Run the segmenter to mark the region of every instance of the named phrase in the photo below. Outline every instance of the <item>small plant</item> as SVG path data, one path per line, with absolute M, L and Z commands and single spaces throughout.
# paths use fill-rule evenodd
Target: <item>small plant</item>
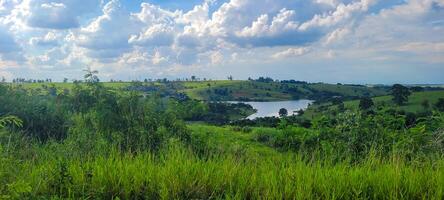
M 23 124 L 22 120 L 15 116 L 7 116 L 3 117 L 0 117 L 0 128 L 3 128 L 8 125 L 13 125 L 17 127 L 22 127 L 23 125 Z

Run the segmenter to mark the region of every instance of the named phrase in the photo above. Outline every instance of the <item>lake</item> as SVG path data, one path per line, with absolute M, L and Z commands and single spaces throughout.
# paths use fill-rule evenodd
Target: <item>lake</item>
M 290 101 L 285 101 L 263 102 L 240 102 L 238 101 L 233 103 L 243 103 L 251 105 L 253 108 L 257 110 L 257 112 L 247 117 L 247 119 L 254 119 L 260 117 L 273 117 L 273 116 L 277 117 L 279 116 L 278 111 L 279 113 L 279 109 L 283 108 L 287 109 L 288 113 L 288 115 L 292 115 L 294 111 L 297 111 L 301 109 L 305 109 L 307 108 L 309 104 L 313 102 L 312 100 L 294 100 Z

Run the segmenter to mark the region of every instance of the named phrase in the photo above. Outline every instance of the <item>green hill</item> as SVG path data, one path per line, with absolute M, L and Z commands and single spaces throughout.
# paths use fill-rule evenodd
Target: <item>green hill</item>
M 119 90 L 124 90 L 130 88 L 146 92 L 157 91 L 164 92 L 168 94 L 179 93 L 184 93 L 193 99 L 201 100 L 220 101 L 278 101 L 283 100 L 306 99 L 321 101 L 325 101 L 335 97 L 341 97 L 344 99 L 355 99 L 364 96 L 380 96 L 388 94 L 388 87 L 369 87 L 361 85 L 350 85 L 317 83 L 293 82 L 279 82 L 275 81 L 267 82 L 239 80 L 216 80 L 214 81 L 180 81 L 158 82 L 150 82 L 146 83 L 140 82 L 135 83 L 127 82 L 106 82 L 102 84 L 107 87 Z M 66 89 L 71 90 L 74 83 L 21 83 L 12 85 L 15 87 L 22 87 L 29 89 L 44 91 L 51 87 L 56 88 L 59 93 Z
M 432 107 L 437 102 L 439 98 L 444 98 L 444 90 L 440 90 L 438 91 L 431 91 L 417 92 L 413 92 L 411 96 L 409 96 L 409 101 L 405 104 L 401 106 L 395 105 L 392 101 L 392 96 L 388 95 L 376 97 L 372 98 L 375 104 L 379 104 L 383 103 L 388 104 L 394 107 L 407 112 L 419 112 L 424 111 L 425 108 L 421 105 L 424 101 L 428 101 Z M 306 111 L 304 115 L 307 117 L 311 118 L 320 114 L 324 111 L 338 107 L 329 103 L 322 103 L 324 104 L 313 105 L 309 107 Z M 358 109 L 359 104 L 359 100 L 353 100 L 349 101 L 345 101 L 344 104 L 345 108 L 350 109 Z

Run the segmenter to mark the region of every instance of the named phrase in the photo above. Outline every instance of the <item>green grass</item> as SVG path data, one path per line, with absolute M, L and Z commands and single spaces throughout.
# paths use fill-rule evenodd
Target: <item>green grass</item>
M 444 91 L 428 91 L 426 92 L 415 92 L 409 97 L 409 101 L 405 104 L 399 107 L 399 108 L 408 112 L 417 112 L 422 111 L 425 109 L 424 108 L 421 104 L 424 100 L 428 100 L 432 106 L 434 104 L 438 101 L 439 98 L 444 98 Z M 381 96 L 383 97 L 379 97 L 373 98 L 375 103 L 386 102 L 391 103 L 392 96 Z M 355 109 L 359 106 L 359 102 L 360 101 L 357 100 L 353 101 L 344 102 L 346 107 Z
M 372 98 L 375 104 L 382 103 L 386 103 L 394 107 L 407 112 L 420 112 L 426 109 L 421 105 L 423 101 L 428 100 L 431 106 L 432 106 L 437 102 L 439 98 L 444 98 L 444 90 L 440 91 L 435 91 L 415 92 L 409 97 L 409 101 L 403 105 L 399 106 L 395 105 L 392 101 L 392 96 L 387 95 L 385 96 L 376 97 Z M 321 114 L 317 111 L 321 106 L 325 106 L 324 110 L 330 108 L 337 107 L 330 104 L 332 103 L 325 103 L 320 105 L 313 105 L 308 108 L 304 114 L 305 117 L 312 118 Z M 351 101 L 344 101 L 345 108 L 354 110 L 358 108 L 359 104 L 359 100 L 355 100 Z
M 250 132 L 254 131 L 251 129 L 261 129 L 259 128 L 239 128 L 228 126 L 222 127 L 200 124 L 194 124 L 188 127 L 192 130 L 192 133 L 194 140 L 204 144 L 204 146 L 207 151 L 209 150 L 213 152 L 221 153 L 242 154 L 255 155 L 270 156 L 274 156 L 277 154 L 276 150 L 265 145 L 255 141 L 255 135 Z M 198 144 L 194 146 L 202 145 L 202 144 Z
M 344 96 L 366 96 L 367 94 L 373 96 L 377 96 L 386 95 L 387 91 L 379 89 L 372 87 L 359 86 L 345 85 L 340 85 L 317 83 L 319 84 L 314 84 L 310 86 L 312 88 L 320 91 L 324 91 L 338 93 L 343 95 Z
M 296 154 L 282 154 L 265 157 L 241 157 L 230 155 L 216 155 L 207 159 L 201 159 L 185 148 L 170 148 L 159 157 L 149 153 L 141 153 L 136 155 L 112 153 L 108 156 L 98 156 L 80 159 L 53 155 L 15 162 L 3 157 L 0 166 L 0 198 L 5 199 L 64 198 L 79 199 L 267 199 L 444 199 L 444 160 L 413 165 L 395 158 L 385 162 L 375 157 L 370 157 L 362 164 L 351 165 L 345 162 L 333 164 L 317 160 L 306 161 Z

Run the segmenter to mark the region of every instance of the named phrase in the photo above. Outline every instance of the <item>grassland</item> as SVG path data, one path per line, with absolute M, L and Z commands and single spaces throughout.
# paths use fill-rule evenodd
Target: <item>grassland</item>
M 413 92 L 411 96 L 409 97 L 409 101 L 405 104 L 401 106 L 399 106 L 399 108 L 406 111 L 407 112 L 417 112 L 422 111 L 425 109 L 424 108 L 421 104 L 426 100 L 432 105 L 436 103 L 437 102 L 439 98 L 444 98 L 444 91 L 427 91 L 425 92 Z M 380 103 L 385 102 L 390 103 L 392 97 L 390 96 L 380 96 L 382 97 L 377 97 L 373 98 L 374 102 L 376 103 Z M 359 107 L 359 103 L 358 99 L 353 101 L 348 101 L 344 103 L 347 108 L 355 109 Z
M 424 111 L 425 109 L 422 104 L 424 101 L 428 101 L 431 107 L 437 102 L 439 98 L 444 98 L 444 90 L 439 91 L 433 91 L 417 92 L 413 92 L 409 98 L 408 102 L 401 106 L 395 105 L 392 101 L 392 96 L 388 95 L 376 97 L 372 98 L 375 104 L 387 104 L 395 108 L 408 112 L 412 112 L 414 113 Z M 305 117 L 312 118 L 322 113 L 319 111 L 326 110 L 338 107 L 329 103 L 322 103 L 324 104 L 314 105 L 310 106 L 306 111 L 304 115 Z M 344 101 L 344 105 L 346 109 L 357 110 L 359 105 L 359 100 L 353 100 L 351 101 Z
M 344 161 L 339 163 L 324 159 L 320 160 L 315 156 L 310 159 L 297 153 L 281 153 L 253 141 L 250 134 L 234 130 L 230 127 L 217 127 L 202 125 L 191 125 L 194 137 L 203 137 L 206 145 L 214 146 L 208 150 L 213 152 L 210 157 L 202 157 L 185 147 L 173 142 L 159 154 L 143 152 L 137 154 L 123 153 L 116 149 L 107 149 L 104 155 L 84 155 L 80 157 L 73 156 L 64 144 L 52 143 L 43 147 L 29 146 L 25 154 L 16 154 L 3 151 L 0 164 L 0 182 L 4 184 L 0 188 L 4 193 L 0 195 L 0 199 L 24 199 L 40 197 L 55 199 L 258 199 L 266 198 L 271 199 L 442 199 L 444 195 L 444 160 L 424 161 L 416 165 L 394 156 L 390 159 L 381 159 L 376 155 L 371 154 L 362 163 L 354 164 Z

